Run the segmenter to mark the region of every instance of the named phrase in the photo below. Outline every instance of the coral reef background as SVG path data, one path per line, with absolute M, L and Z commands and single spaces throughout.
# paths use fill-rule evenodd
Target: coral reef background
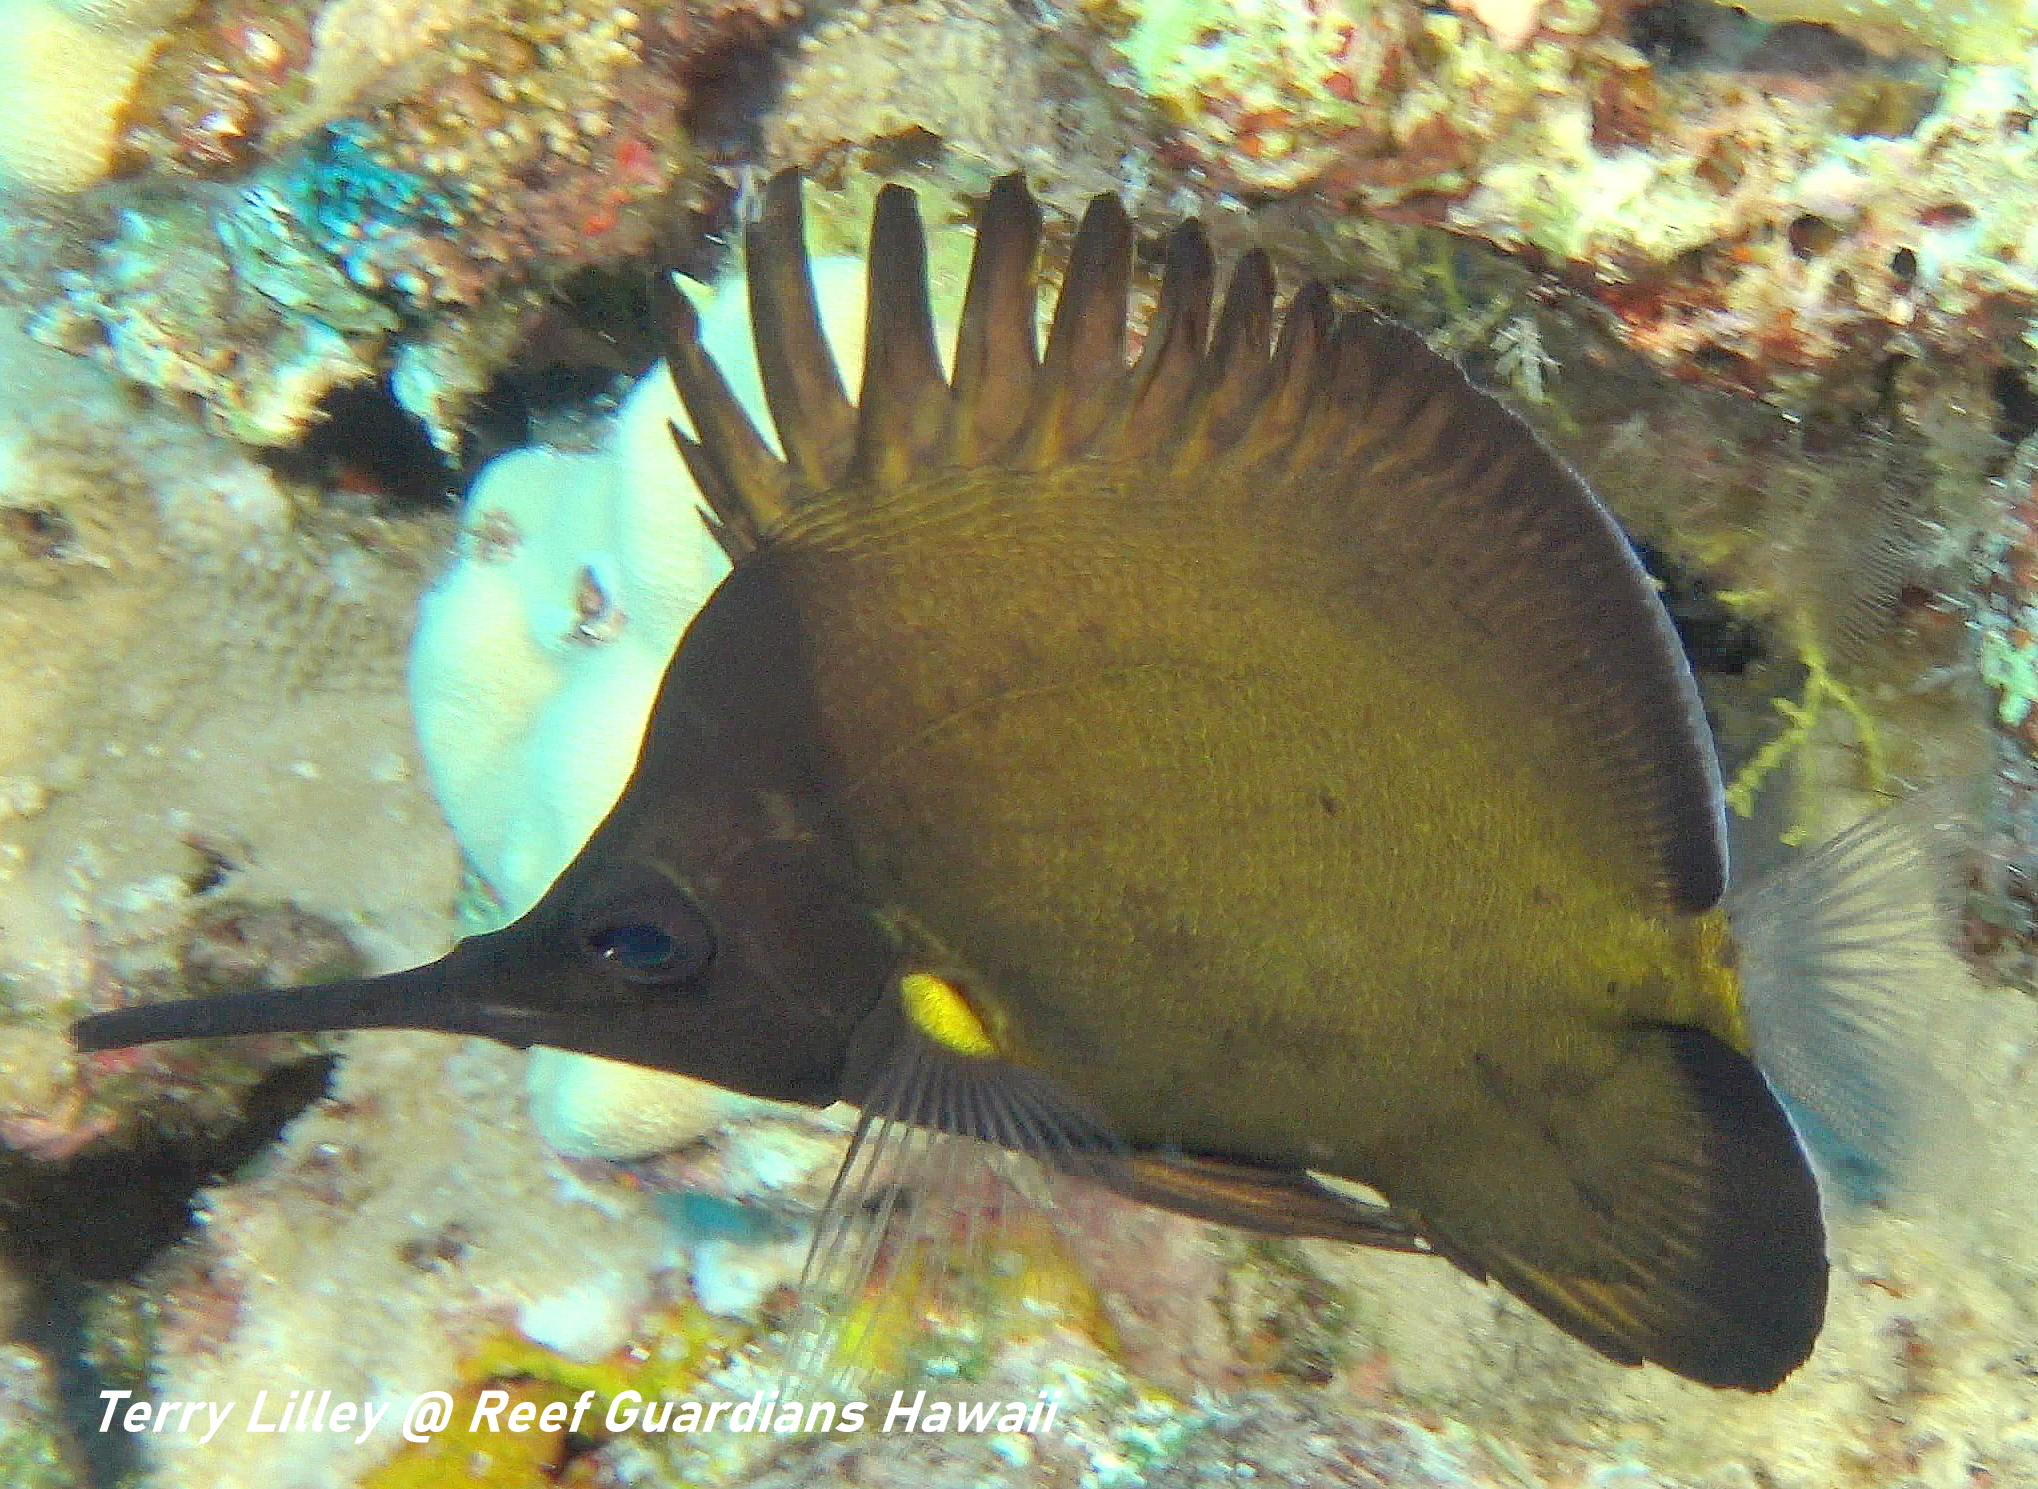
M 2013 0 L 1455 0 L 512 0 L 0 0 L 0 1483 L 40 1486 L 1103 1484 L 1236 1482 L 1741 1489 L 2038 1484 L 2038 1003 L 2038 17 Z M 502 1387 L 540 1405 L 590 1389 L 738 1400 L 771 1383 L 789 1290 L 841 1139 L 839 1122 L 731 1104 L 592 1064 L 562 1072 L 486 1044 L 397 1034 L 73 1057 L 60 1031 L 83 1010 L 423 960 L 530 889 L 445 826 L 415 741 L 405 670 L 419 598 L 456 562 L 515 579 L 486 614 L 532 624 L 574 664 L 620 656 L 670 624 L 674 511 L 630 514 L 658 485 L 623 400 L 651 360 L 644 285 L 657 266 L 718 275 L 765 172 L 806 167 L 819 253 L 854 252 L 878 180 L 912 182 L 935 223 L 962 222 L 996 173 L 1023 169 L 1050 210 L 1049 267 L 1089 194 L 1119 190 L 1148 234 L 1198 212 L 1224 251 L 1265 245 L 1289 286 L 1310 273 L 1414 326 L 1508 398 L 1606 494 L 1662 579 L 1701 673 L 1737 789 L 1744 862 L 1768 862 L 1894 785 L 1963 782 L 1982 803 L 1958 948 L 1919 995 L 1945 1014 L 1915 1058 L 1956 1092 L 1902 1173 L 1867 1175 L 1837 1211 L 1833 1322 L 1812 1363 L 1773 1396 L 1748 1400 L 1609 1365 L 1437 1262 L 1242 1237 L 1081 1193 L 1010 1278 L 1003 1333 L 956 1320 L 933 1364 L 987 1397 L 1058 1390 L 1066 1426 L 1045 1435 L 790 1442 L 767 1435 L 542 1432 L 516 1440 L 97 1433 L 101 1388 L 182 1400 L 314 1388 L 365 1400 Z M 618 758 L 560 730 L 527 753 L 583 811 Z M 491 456 L 530 445 L 481 484 L 463 523 L 456 500 Z M 533 661 L 502 678 L 539 700 Z

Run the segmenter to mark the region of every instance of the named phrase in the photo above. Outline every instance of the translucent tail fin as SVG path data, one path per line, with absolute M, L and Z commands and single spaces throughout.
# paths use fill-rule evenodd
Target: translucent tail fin
M 1961 858 L 1970 829 L 1952 792 L 1932 789 L 1879 811 L 1727 902 L 1740 952 L 1744 1007 L 1757 1061 L 1827 1171 L 1861 1197 L 1876 1198 L 1916 1157 L 1926 1132 L 1960 1120 L 1965 1104 L 1932 1067 L 1928 1054 L 1937 1018 L 1972 985 L 1952 951 Z

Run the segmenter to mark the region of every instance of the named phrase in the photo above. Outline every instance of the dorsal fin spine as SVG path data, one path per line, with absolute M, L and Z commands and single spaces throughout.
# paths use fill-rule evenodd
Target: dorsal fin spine
M 763 440 L 701 344 L 697 312 L 664 275 L 653 281 L 657 323 L 665 330 L 667 366 L 696 430 L 691 440 L 675 427 L 672 432 L 681 454 L 719 525 L 716 536 L 732 554 L 754 548 L 786 514 L 790 472 Z
M 1205 362 L 1215 264 L 1200 224 L 1190 221 L 1180 224 L 1170 237 L 1161 289 L 1140 356 L 1128 376 L 1117 409 L 1095 439 L 1097 451 L 1108 458 L 1128 458 L 1146 454 L 1175 435 Z
M 1274 322 L 1274 287 L 1271 266 L 1264 252 L 1255 248 L 1242 257 L 1233 267 L 1200 378 L 1192 395 L 1189 422 L 1195 444 L 1210 452 L 1230 446 L 1269 388 L 1269 342 Z
M 958 323 L 955 366 L 945 456 L 952 464 L 970 465 L 1002 448 L 1017 434 L 1034 395 L 1038 362 L 1034 269 L 1042 228 L 1039 210 L 1018 175 L 1004 176 L 993 184 L 979 223 L 962 315 Z
M 1320 373 L 1331 329 L 1331 309 L 1327 289 L 1315 281 L 1305 284 L 1291 301 L 1270 362 L 1265 392 L 1257 401 L 1257 412 L 1249 430 L 1241 432 L 1239 457 L 1252 464 L 1270 460 L 1280 470 L 1294 469 L 1297 453 L 1292 438 L 1308 418 L 1322 381 Z
M 1080 451 L 1103 421 L 1110 405 L 1100 394 L 1124 376 L 1123 350 L 1132 247 L 1131 223 L 1116 195 L 1103 194 L 1092 199 L 1079 226 L 1051 325 L 1035 394 L 1020 441 L 1020 463 L 1033 469 L 1057 464 Z
M 913 193 L 893 184 L 878 193 L 868 259 L 867 330 L 852 479 L 881 488 L 896 488 L 910 480 L 932 449 L 945 418 L 949 391 L 940 363 L 929 302 L 925 241 Z
M 821 324 L 806 243 L 800 173 L 786 170 L 774 177 L 765 190 L 763 213 L 745 234 L 745 266 L 755 346 L 766 400 L 788 464 L 799 480 L 812 489 L 823 486 L 838 473 L 853 441 L 857 413 L 847 396 Z

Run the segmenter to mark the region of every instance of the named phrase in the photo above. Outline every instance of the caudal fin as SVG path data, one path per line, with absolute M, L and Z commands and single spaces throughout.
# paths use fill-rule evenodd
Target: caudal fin
M 1829 1169 L 1838 1166 L 1872 1195 L 1908 1164 L 1925 1129 L 1958 1118 L 1963 1105 L 1926 1059 L 1934 1022 L 1963 988 L 1963 976 L 1951 951 L 1960 858 L 1969 834 L 1950 792 L 1933 789 L 1879 811 L 1727 902 L 1739 952 L 1743 1002 L 1757 1062 Z

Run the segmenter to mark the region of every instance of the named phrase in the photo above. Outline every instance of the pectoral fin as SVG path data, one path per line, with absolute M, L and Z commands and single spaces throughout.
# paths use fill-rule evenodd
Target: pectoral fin
M 782 1396 L 804 1399 L 896 1374 L 959 1320 L 979 1340 L 1000 1327 L 996 1314 L 1015 1300 L 997 1279 L 1020 1276 L 1055 1246 L 1052 1198 L 1038 1169 L 1090 1176 L 1110 1185 L 1123 1166 L 1122 1148 L 1107 1126 L 1042 1075 L 1005 1058 L 952 983 L 939 975 L 912 971 L 866 1025 L 870 1063 L 845 1085 L 862 1114 L 814 1236 L 800 1286 L 800 1305 L 788 1337 Z

